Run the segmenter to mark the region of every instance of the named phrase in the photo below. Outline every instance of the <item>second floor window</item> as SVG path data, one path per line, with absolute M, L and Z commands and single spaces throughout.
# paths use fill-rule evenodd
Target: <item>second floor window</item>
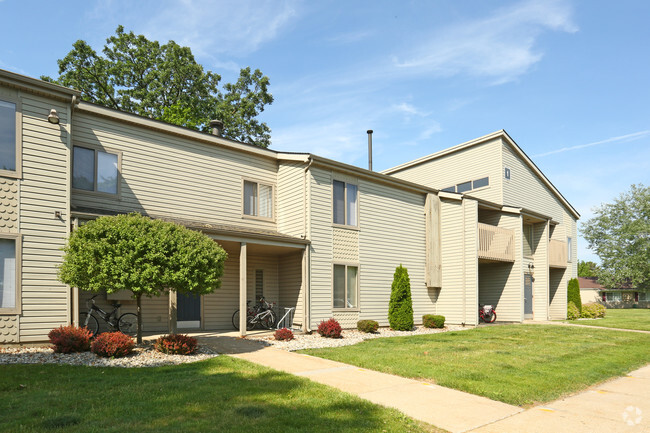
M 81 190 L 117 194 L 118 190 L 118 155 L 97 150 L 74 146 L 73 155 L 73 174 L 72 187 Z
M 358 189 L 357 185 L 334 180 L 333 183 L 333 223 L 344 225 L 357 226 L 358 204 Z
M 271 185 L 248 181 L 244 181 L 244 207 L 244 215 L 261 217 L 266 218 L 273 218 L 273 188 Z
M 16 127 L 16 114 L 17 108 L 15 103 L 6 101 L 0 100 L 0 170 L 11 171 L 16 171 L 17 166 L 16 161 L 17 134 Z

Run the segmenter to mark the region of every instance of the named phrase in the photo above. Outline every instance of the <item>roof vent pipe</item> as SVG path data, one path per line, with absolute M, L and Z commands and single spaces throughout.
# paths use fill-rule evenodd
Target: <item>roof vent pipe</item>
M 222 136 L 223 126 L 223 122 L 219 120 L 212 120 L 208 123 L 211 129 L 211 133 L 216 136 L 220 137 Z
M 368 138 L 368 168 L 371 172 L 372 170 L 372 138 L 373 130 L 367 130 Z

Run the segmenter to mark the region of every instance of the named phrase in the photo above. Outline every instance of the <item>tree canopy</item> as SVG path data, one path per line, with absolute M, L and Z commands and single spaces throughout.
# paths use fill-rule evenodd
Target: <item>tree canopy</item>
M 83 40 L 76 41 L 71 51 L 62 59 L 58 60 L 59 76 L 56 80 L 46 76 L 40 77 L 44 80 L 75 88 L 82 92 L 82 99 L 108 107 L 207 132 L 210 120 L 219 118 L 224 124 L 223 136 L 267 148 L 270 143 L 270 129 L 266 123 L 259 121 L 258 116 L 274 100 L 268 90 L 269 78 L 258 69 L 252 71 L 250 67 L 241 69 L 239 79 L 234 83 L 226 83 L 219 89 L 220 76 L 212 71 L 204 71 L 203 66 L 197 63 L 189 47 L 183 47 L 171 40 L 162 45 L 157 41 L 150 41 L 145 36 L 123 31 L 123 26 L 118 26 L 115 35 L 108 37 L 101 56 Z
M 587 261 L 579 260 L 578 263 L 578 277 L 596 277 L 597 275 L 598 266 L 595 262 L 591 261 Z
M 138 342 L 141 342 L 141 296 L 159 296 L 167 290 L 200 295 L 210 293 L 219 288 L 227 254 L 219 245 L 207 236 L 174 223 L 157 220 L 135 214 L 101 217 L 85 224 L 72 232 L 64 248 L 63 261 L 59 269 L 59 281 L 86 291 L 113 293 L 122 290 L 132 290 L 138 305 Z
M 605 204 L 594 209 L 594 216 L 583 224 L 582 233 L 590 248 L 597 254 L 601 261 L 601 267 L 595 271 L 600 284 L 608 288 L 620 287 L 626 284 L 645 289 L 650 288 L 650 187 L 646 187 L 641 184 L 631 186 L 630 190 L 621 194 L 613 203 Z

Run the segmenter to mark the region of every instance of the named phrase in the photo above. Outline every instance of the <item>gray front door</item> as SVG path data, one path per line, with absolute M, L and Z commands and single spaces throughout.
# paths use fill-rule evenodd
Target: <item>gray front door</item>
M 533 279 L 531 274 L 524 274 L 524 319 L 533 319 Z
M 177 328 L 200 328 L 201 324 L 201 297 L 196 295 L 177 293 Z

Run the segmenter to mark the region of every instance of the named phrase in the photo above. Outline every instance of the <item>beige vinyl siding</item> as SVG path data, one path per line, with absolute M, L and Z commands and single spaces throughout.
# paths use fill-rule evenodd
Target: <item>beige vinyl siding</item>
M 489 177 L 489 186 L 466 193 L 478 198 L 498 203 L 502 202 L 502 193 L 501 188 L 503 175 L 501 171 L 502 166 L 500 149 L 501 139 L 495 139 L 490 141 L 445 155 L 430 161 L 424 162 L 397 172 L 391 175 L 399 178 L 437 189 L 441 189 L 456 185 L 464 182 L 476 180 L 485 177 Z
M 498 320 L 508 322 L 520 321 L 521 315 L 521 303 L 519 290 L 513 290 L 507 291 L 507 283 L 511 273 L 513 272 L 513 263 L 479 263 L 479 304 L 484 305 L 492 305 L 496 310 L 498 316 Z
M 279 286 L 279 320 L 285 313 L 283 307 L 295 307 L 293 325 L 295 327 L 302 327 L 304 323 L 304 308 L 305 286 L 303 282 L 302 272 L 303 252 L 301 251 L 296 253 L 285 255 L 280 257 L 278 270 Z
M 465 323 L 471 325 L 477 324 L 478 318 L 478 245 L 477 232 L 478 210 L 476 201 L 466 199 L 462 201 L 443 200 L 441 204 L 442 224 L 441 232 L 442 254 L 442 286 L 437 297 L 436 314 L 445 315 L 446 323 L 457 324 Z
M 62 248 L 65 242 L 69 220 L 66 195 L 67 181 L 67 105 L 23 92 L 22 98 L 23 178 L 20 182 L 20 212 L 19 231 L 22 235 L 22 313 L 19 319 L 20 342 L 46 341 L 48 332 L 53 328 L 70 323 L 69 288 L 57 281 L 57 266 L 62 260 Z M 46 121 L 51 108 L 57 109 L 61 123 L 55 126 Z M 62 219 L 54 218 L 54 211 L 61 211 Z
M 554 268 L 549 269 L 549 291 L 550 295 L 549 318 L 551 320 L 561 320 L 566 319 L 567 309 L 567 280 L 566 276 L 568 271 L 564 269 Z M 596 289 L 592 292 L 584 290 L 580 290 L 582 302 L 597 302 L 601 300 Z M 592 300 L 584 296 L 585 292 L 590 293 Z
M 143 211 L 153 216 L 163 216 L 180 218 L 260 229 L 276 229 L 275 221 L 246 218 L 242 217 L 242 178 L 275 185 L 277 178 L 277 165 L 275 160 L 165 134 L 80 112 L 75 115 L 73 144 L 81 146 L 95 146 L 111 151 L 121 152 L 121 190 L 119 198 L 72 190 L 72 205 L 89 208 L 97 208 L 122 212 Z
M 278 169 L 277 208 L 277 230 L 281 233 L 297 237 L 304 236 L 305 232 L 305 176 L 304 171 L 305 165 L 302 163 L 291 163 L 281 162 Z
M 142 322 L 143 332 L 149 333 L 156 332 L 164 333 L 169 332 L 169 296 L 166 292 L 164 295 L 149 297 L 144 296 L 141 298 L 142 310 Z M 106 294 L 104 292 L 95 298 L 95 305 L 108 313 L 112 311 L 114 301 L 122 305 L 118 312 L 118 317 L 125 313 L 130 313 L 137 314 L 137 309 L 136 300 L 132 299 L 115 301 L 107 300 Z M 80 313 L 88 312 L 87 301 L 97 293 L 80 290 Z M 98 319 L 99 327 L 99 332 L 106 332 L 110 330 L 107 324 L 95 312 L 94 316 Z
M 359 187 L 360 193 L 359 204 L 360 208 L 359 223 L 360 301 L 359 319 L 369 319 L 378 321 L 381 326 L 388 326 L 388 309 L 395 268 L 401 264 L 408 270 L 410 281 L 415 323 L 422 323 L 422 315 L 434 313 L 433 289 L 427 289 L 425 282 L 425 258 L 426 224 L 424 214 L 425 194 L 410 192 L 369 181 L 361 180 Z
M 311 246 L 310 293 L 311 305 L 310 328 L 315 329 L 321 321 L 329 319 L 332 315 L 332 272 L 333 246 L 332 207 L 332 173 L 320 167 L 311 167 L 309 171 L 310 233 Z
M 533 225 L 533 241 L 535 248 L 533 264 L 534 264 L 533 299 L 533 316 L 534 320 L 547 320 L 549 315 L 549 277 L 548 254 L 548 223 L 538 223 Z
M 353 229 L 347 229 L 335 227 L 333 230 L 333 261 L 341 263 L 359 263 L 359 253 L 360 231 Z
M 509 321 L 516 322 L 523 321 L 524 317 L 523 260 L 523 244 L 522 221 L 521 216 L 517 214 L 502 214 L 499 219 L 498 226 L 506 229 L 513 230 L 515 237 L 515 262 L 510 265 L 498 304 L 497 312 L 499 321 Z

